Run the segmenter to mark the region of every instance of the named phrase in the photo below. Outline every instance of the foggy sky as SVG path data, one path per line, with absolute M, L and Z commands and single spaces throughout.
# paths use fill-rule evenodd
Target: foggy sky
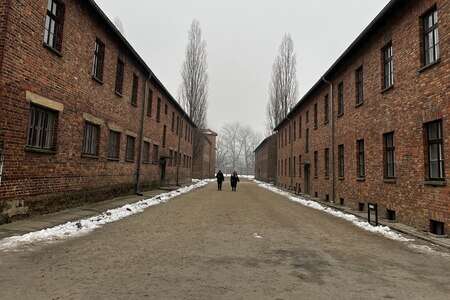
M 245 125 L 249 125 L 262 134 L 265 130 L 266 108 L 272 65 L 283 35 L 286 31 L 292 35 L 298 60 L 297 73 L 299 84 L 299 99 L 322 75 L 388 2 L 388 0 L 309 0 L 229 0 L 225 1 L 209 0 L 166 0 L 160 1 L 138 0 L 95 0 L 111 19 L 118 17 L 123 23 L 125 36 L 171 93 L 177 100 L 181 78 L 180 71 L 184 58 L 188 30 L 193 19 L 199 19 L 208 47 L 209 93 L 208 126 L 214 130 L 218 130 L 226 123 L 238 121 Z

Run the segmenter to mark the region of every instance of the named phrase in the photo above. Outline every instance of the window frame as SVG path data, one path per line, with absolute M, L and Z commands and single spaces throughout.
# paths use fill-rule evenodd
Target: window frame
M 444 144 L 443 123 L 442 118 L 425 124 L 425 128 L 426 162 L 426 175 L 427 180 L 432 181 L 445 181 L 446 177 L 445 170 L 445 159 Z M 433 177 L 432 172 L 431 163 L 433 162 L 431 157 L 432 153 L 431 148 L 436 145 L 438 146 L 437 152 L 438 156 L 437 160 L 439 177 Z M 430 132 L 431 126 L 437 124 L 437 137 L 433 139 L 430 138 Z
M 102 84 L 103 82 L 104 69 L 105 49 L 105 44 L 98 38 L 96 38 L 95 43 L 94 49 L 94 53 L 92 69 L 92 78 L 96 81 Z
M 329 123 L 329 118 L 330 114 L 329 107 L 329 94 L 326 94 L 324 97 L 324 123 L 325 125 Z
M 342 80 L 338 85 L 338 106 L 337 116 L 339 117 L 344 115 L 344 83 Z
M 116 69 L 115 88 L 115 93 L 121 97 L 122 97 L 123 93 L 123 87 L 125 71 L 125 64 L 123 60 L 119 57 L 117 59 Z
M 82 151 L 81 150 L 82 156 L 93 157 L 98 157 L 99 155 L 101 129 L 100 125 L 87 121 L 85 121 L 84 124 L 83 134 Z M 94 136 L 94 133 L 96 133 L 96 136 Z
M 108 151 L 107 156 L 108 160 L 114 160 L 119 161 L 120 159 L 120 151 L 121 137 L 121 133 L 117 131 L 111 130 L 109 130 L 108 145 Z M 117 144 L 115 145 L 112 145 L 112 136 L 115 135 L 116 137 Z M 114 149 L 115 147 L 114 151 L 117 152 L 117 155 L 115 156 L 112 155 L 112 152 L 113 146 L 115 146 Z
M 345 148 L 344 144 L 340 144 L 342 145 L 338 145 L 338 175 L 341 179 L 345 178 Z
M 381 51 L 382 53 L 382 76 L 382 87 L 383 91 L 392 88 L 394 85 L 394 56 L 393 45 L 392 41 L 390 41 L 383 47 Z
M 395 134 L 394 131 L 383 134 L 383 156 L 384 164 L 383 162 L 384 168 L 384 179 L 394 179 L 396 178 L 396 174 L 395 151 Z M 392 162 L 389 161 L 391 156 L 392 158 Z
M 47 0 L 47 6 L 46 13 L 44 23 L 44 40 L 43 42 L 44 46 L 60 55 L 62 51 L 62 45 L 64 28 L 65 10 L 65 3 L 60 0 Z M 50 27 L 53 23 L 53 33 L 51 32 Z
M 132 89 L 131 100 L 131 104 L 132 106 L 137 107 L 138 105 L 138 98 L 139 82 L 139 78 L 137 74 L 135 73 L 133 73 Z
M 360 106 L 365 103 L 364 102 L 364 70 L 362 65 L 356 69 L 355 72 L 355 90 L 356 96 L 355 94 L 356 100 L 356 106 Z
M 150 164 L 151 162 L 151 143 L 147 141 L 143 141 L 143 150 L 142 148 L 143 153 L 142 155 L 143 159 L 143 163 L 146 164 Z
M 126 135 L 126 144 L 125 161 L 128 162 L 133 162 L 135 161 L 136 143 L 136 137 L 130 135 Z M 130 141 L 133 141 L 132 146 L 132 147 L 131 146 Z
M 438 9 L 435 5 L 431 8 L 421 16 L 421 20 L 422 26 L 421 30 L 422 36 L 422 66 L 425 67 L 432 65 L 438 62 L 440 59 L 441 54 L 440 49 L 439 23 Z M 429 39 L 431 33 L 433 41 L 433 45 L 429 48 Z M 430 16 L 432 20 L 432 26 L 427 26 L 430 24 L 428 23 Z M 433 53 L 433 59 L 429 60 L 430 58 L 429 53 Z
M 57 134 L 59 114 L 58 112 L 53 110 L 46 107 L 40 106 L 32 103 L 30 107 L 28 119 L 26 148 L 38 151 L 49 152 L 53 153 L 56 152 L 57 144 Z M 36 117 L 40 118 L 39 124 L 36 124 Z
M 356 171 L 357 169 L 357 178 L 360 179 L 364 179 L 366 176 L 365 155 L 365 143 L 364 139 L 358 139 L 356 143 L 357 166 Z

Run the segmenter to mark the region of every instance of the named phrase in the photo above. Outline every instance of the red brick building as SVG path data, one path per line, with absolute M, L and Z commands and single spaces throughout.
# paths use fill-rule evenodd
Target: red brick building
M 447 177 L 450 173 L 450 120 L 450 0 L 426 0 L 414 1 L 392 0 L 336 62 L 308 92 L 276 129 L 278 140 L 278 157 L 277 162 L 278 182 L 280 186 L 363 210 L 367 209 L 367 203 L 378 204 L 379 214 L 389 219 L 399 221 L 436 234 L 448 233 L 450 229 L 450 190 Z
M 213 178 L 215 177 L 216 161 L 216 143 L 217 133 L 209 129 L 204 129 L 198 131 L 194 138 L 193 170 L 193 178 L 200 179 Z
M 10 217 L 37 212 L 46 212 L 88 201 L 94 201 L 163 184 L 179 184 L 191 181 L 193 132 L 195 125 L 143 60 L 93 1 L 57 0 L 44 0 L 14 1 L 0 0 L 0 154 L 1 159 L 0 212 Z
M 258 180 L 268 182 L 276 182 L 277 176 L 277 135 L 272 135 L 263 140 L 254 151 L 255 155 L 255 178 Z

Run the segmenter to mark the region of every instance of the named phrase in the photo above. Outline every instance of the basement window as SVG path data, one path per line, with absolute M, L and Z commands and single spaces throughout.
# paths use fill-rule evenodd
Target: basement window
M 430 231 L 432 234 L 439 235 L 445 235 L 445 224 L 442 222 L 437 221 L 433 220 L 430 220 Z
M 344 206 L 345 202 L 344 198 L 340 198 L 340 205 L 343 206 Z
M 315 192 L 315 198 L 318 198 L 318 192 Z
M 325 197 L 327 202 L 329 202 L 329 195 L 327 193 Z
M 358 205 L 358 210 L 361 212 L 363 212 L 365 208 L 365 203 L 359 202 Z
M 394 210 L 387 209 L 386 212 L 386 219 L 390 221 L 396 221 L 396 211 Z

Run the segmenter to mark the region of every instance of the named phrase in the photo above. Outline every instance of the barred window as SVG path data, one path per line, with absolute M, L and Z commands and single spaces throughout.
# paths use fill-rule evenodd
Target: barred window
M 164 125 L 163 130 L 162 146 L 164 149 L 166 146 L 166 139 L 167 127 L 168 126 Z
M 443 139 L 442 124 L 442 120 L 438 120 L 425 125 L 426 133 L 426 140 L 427 160 L 427 167 L 428 179 L 433 180 L 444 180 L 445 176 L 444 171 L 444 162 Z
M 365 176 L 365 159 L 364 140 L 362 139 L 357 141 L 357 177 L 360 178 L 364 178 Z
M 384 145 L 384 176 L 386 179 L 390 179 L 395 178 L 395 155 L 394 138 L 394 134 L 392 131 L 391 133 L 387 133 L 383 135 Z
M 45 21 L 44 44 L 53 49 L 61 53 L 62 47 L 62 43 L 64 22 L 65 6 L 63 2 L 58 0 L 48 0 L 47 11 Z
M 426 66 L 435 62 L 439 60 L 440 54 L 439 42 L 438 21 L 438 15 L 437 10 L 435 7 L 423 16 L 422 22 L 423 24 L 423 53 L 424 57 L 423 62 L 425 66 Z
M 153 102 L 153 92 L 150 88 L 148 92 L 147 110 L 147 116 L 150 117 L 152 116 Z
M 300 115 L 299 120 L 298 128 L 299 132 L 299 137 L 301 140 L 302 136 L 302 118 Z
M 135 137 L 131 136 L 127 136 L 126 153 L 126 161 L 130 162 L 134 162 L 135 158 Z
M 57 120 L 58 114 L 54 111 L 37 106 L 31 104 L 30 111 L 28 131 L 27 144 L 28 148 L 29 147 L 46 150 L 55 150 L 56 146 L 56 132 Z
M 344 149 L 344 145 L 339 145 L 338 148 L 338 166 L 339 176 L 340 178 L 344 178 L 345 174 L 345 159 L 344 154 L 345 156 Z
M 120 142 L 121 134 L 118 132 L 112 130 L 111 129 L 109 133 L 108 150 L 108 158 L 114 160 L 119 160 L 120 158 Z
M 100 126 L 98 125 L 93 124 L 89 122 L 86 122 L 84 128 L 84 133 L 83 146 L 82 153 L 85 155 L 98 156 L 99 143 L 100 137 Z
M 157 122 L 160 122 L 161 118 L 161 100 L 162 99 L 158 98 L 157 103 Z
M 150 163 L 150 143 L 145 141 L 144 140 L 143 147 L 143 162 L 146 163 Z
M 303 156 L 299 155 L 299 159 L 297 160 L 299 160 L 298 165 L 299 163 L 299 177 L 302 177 L 302 157 Z
M 123 94 L 123 90 L 124 72 L 124 63 L 119 57 L 117 61 L 116 72 L 115 91 L 117 94 L 121 95 Z
M 361 105 L 364 101 L 363 74 L 363 67 L 361 66 L 355 71 L 355 75 L 356 99 L 356 105 Z
M 314 105 L 314 128 L 317 129 L 318 127 L 318 106 L 316 102 Z
M 386 89 L 394 85 L 394 75 L 393 54 L 393 47 L 391 42 L 390 42 L 382 49 L 383 61 L 383 88 Z
M 307 127 L 306 131 L 305 142 L 305 153 L 308 153 L 309 151 L 309 130 Z
M 156 164 L 159 160 L 159 146 L 155 144 L 154 146 L 153 144 L 153 160 Z
M 139 79 L 137 75 L 135 74 L 133 74 L 132 92 L 131 99 L 131 103 L 133 106 L 137 106 L 138 96 L 139 83 Z
M 318 166 L 318 151 L 315 151 L 314 154 L 314 177 L 317 178 L 318 178 L 318 172 L 319 174 L 318 169 L 319 169 Z
M 324 124 L 328 124 L 329 122 L 329 95 L 327 94 L 324 98 Z
M 100 81 L 103 81 L 104 62 L 105 52 L 105 45 L 101 40 L 97 38 L 95 44 L 94 56 L 92 74 L 94 78 Z
M 326 178 L 328 178 L 330 173 L 329 171 L 330 169 L 330 163 L 329 148 L 326 148 L 324 152 L 324 166 L 325 174 L 324 174 Z
M 338 116 L 340 116 L 344 114 L 344 83 L 342 82 L 340 82 L 338 86 Z

